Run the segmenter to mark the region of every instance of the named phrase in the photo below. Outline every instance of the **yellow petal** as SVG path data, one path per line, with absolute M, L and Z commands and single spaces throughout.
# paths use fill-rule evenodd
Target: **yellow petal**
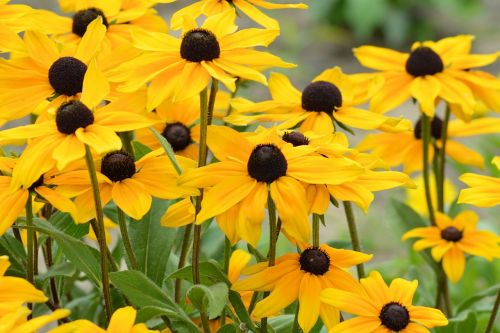
M 379 309 L 369 300 L 364 296 L 355 293 L 347 292 L 342 290 L 331 288 L 327 288 L 321 292 L 320 296 L 320 300 L 325 303 L 333 306 L 343 311 L 344 311 L 361 316 L 379 316 Z
M 178 227 L 186 225 L 194 222 L 195 218 L 195 209 L 192 203 L 190 198 L 186 198 L 174 204 L 170 205 L 165 213 L 162 217 L 160 223 L 162 226 L 169 227 Z
M 405 71 L 405 65 L 409 55 L 405 53 L 398 52 L 390 49 L 372 46 L 364 46 L 353 49 L 354 55 L 363 66 L 374 69 L 378 70 L 387 71 Z
M 412 81 L 411 86 L 411 94 L 416 98 L 420 105 L 422 111 L 430 117 L 434 117 L 435 102 L 441 90 L 441 84 L 437 79 L 430 75 L 427 75 L 423 77 L 417 77 Z
M 462 276 L 465 269 L 465 257 L 463 251 L 456 246 L 452 246 L 444 255 L 442 264 L 445 272 L 451 282 L 455 283 L 459 281 Z
M 129 306 L 127 307 L 121 308 L 115 311 L 112 316 L 108 326 L 107 332 L 111 333 L 130 332 L 134 324 L 136 316 L 136 310 Z
M 109 83 L 103 73 L 97 68 L 97 64 L 95 60 L 92 60 L 89 65 L 85 74 L 83 84 L 83 90 L 81 96 L 81 102 L 85 104 L 89 109 L 93 109 L 109 94 L 110 88 Z
M 59 57 L 59 53 L 56 46 L 54 42 L 41 32 L 35 31 L 26 31 L 24 35 L 24 39 L 27 50 L 30 57 L 43 68 L 49 68 Z
M 112 197 L 116 204 L 129 216 L 137 220 L 141 219 L 149 210 L 152 202 L 152 198 L 141 183 L 131 178 L 128 178 L 124 180 L 113 184 Z
M 88 64 L 90 60 L 94 57 L 101 47 L 101 43 L 106 35 L 106 27 L 102 24 L 102 20 L 101 16 L 99 16 L 88 25 L 85 33 L 78 45 L 76 50 L 75 57 L 85 63 Z
M 298 322 L 304 333 L 308 333 L 317 322 L 320 310 L 320 304 L 319 295 L 322 290 L 321 283 L 317 275 L 309 274 L 305 273 L 300 284 L 299 295 L 299 305 Z
M 430 328 L 437 326 L 443 326 L 448 324 L 448 321 L 445 316 L 440 310 L 432 308 L 419 306 L 410 306 L 407 308 L 410 314 L 410 320 L 417 322 Z
M 92 124 L 85 128 L 80 128 L 74 133 L 80 141 L 86 144 L 95 150 L 98 154 L 102 154 L 108 152 L 118 150 L 122 147 L 122 143 L 120 139 L 116 133 L 106 127 L 100 126 L 101 125 Z

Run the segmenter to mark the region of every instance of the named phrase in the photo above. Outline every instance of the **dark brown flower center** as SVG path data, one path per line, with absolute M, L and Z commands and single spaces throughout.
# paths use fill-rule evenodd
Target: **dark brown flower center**
M 57 111 L 56 116 L 56 124 L 58 131 L 64 134 L 73 134 L 79 128 L 84 128 L 94 123 L 94 116 L 91 110 L 81 102 L 76 100 L 73 100 L 68 102 L 61 105 Z
M 323 81 L 317 81 L 309 84 L 302 92 L 302 108 L 307 111 L 314 112 L 323 112 L 331 114 L 342 106 L 342 95 L 337 86 L 329 82 Z
M 204 29 L 193 29 L 185 33 L 182 39 L 180 51 L 181 57 L 186 60 L 192 62 L 210 61 L 220 57 L 220 47 L 216 37 L 212 32 Z
M 56 92 L 61 95 L 72 96 L 78 93 L 82 92 L 84 77 L 88 66 L 78 59 L 71 57 L 61 57 L 52 64 L 48 74 L 49 82 Z
M 108 177 L 111 180 L 115 182 L 121 181 L 125 179 L 130 178 L 136 173 L 136 169 L 134 159 L 131 155 L 124 151 L 117 151 L 106 154 L 102 160 L 101 167 L 101 173 Z
M 417 77 L 419 76 L 432 75 L 443 71 L 444 67 L 441 57 L 434 51 L 428 47 L 421 46 L 412 51 L 406 63 L 406 71 L 411 75 Z
M 431 135 L 434 139 L 438 140 L 441 139 L 442 133 L 442 129 L 443 123 L 442 121 L 439 117 L 435 116 L 434 117 L 431 122 Z M 414 130 L 414 135 L 416 139 L 421 139 L 422 137 L 422 118 L 421 116 L 415 125 Z
M 308 145 L 310 140 L 301 133 L 296 131 L 291 131 L 283 134 L 282 139 L 286 142 L 290 143 L 294 146 Z
M 463 236 L 463 232 L 459 230 L 455 227 L 450 226 L 442 230 L 441 231 L 441 238 L 445 240 L 453 242 L 457 242 L 461 240 Z
M 170 144 L 175 152 L 180 151 L 184 149 L 192 142 L 190 129 L 180 122 L 172 123 L 166 125 L 165 129 L 163 130 L 162 134 L 167 140 Z
M 398 332 L 406 328 L 410 321 L 410 318 L 408 310 L 400 304 L 395 302 L 392 302 L 385 305 L 382 309 L 380 313 L 379 318 L 384 326 L 393 331 Z
M 255 147 L 250 156 L 248 161 L 247 168 L 249 175 L 258 181 L 261 182 L 271 183 L 282 176 L 286 175 L 287 167 L 287 160 L 279 148 L 272 144 L 262 144 Z
M 93 7 L 91 8 L 83 9 L 74 14 L 73 18 L 72 27 L 72 32 L 78 36 L 83 37 L 86 31 L 89 24 L 93 21 L 99 16 L 103 17 L 102 18 L 102 22 L 108 29 L 109 24 L 102 10 L 97 8 Z
M 308 272 L 315 275 L 322 275 L 329 271 L 330 263 L 330 259 L 328 255 L 324 251 L 319 248 L 312 247 L 304 250 L 301 254 L 299 259 L 301 270 Z

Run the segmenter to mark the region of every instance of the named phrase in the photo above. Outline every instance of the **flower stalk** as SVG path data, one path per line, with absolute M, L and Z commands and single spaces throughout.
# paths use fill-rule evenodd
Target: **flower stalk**
M 105 234 L 104 217 L 102 203 L 100 197 L 96 170 L 91 151 L 89 146 L 85 144 L 85 156 L 92 187 L 96 214 L 96 230 L 95 230 L 98 241 L 100 253 L 101 275 L 105 309 L 106 317 L 108 322 L 113 312 L 111 303 L 110 284 L 108 273 L 108 259 L 107 255 L 109 251 L 106 244 Z
M 361 252 L 361 247 L 359 238 L 357 228 L 353 211 L 351 202 L 347 201 L 343 201 L 343 204 L 347 222 L 353 250 Z M 365 271 L 364 264 L 362 263 L 356 266 L 358 277 L 358 279 L 365 278 Z
M 136 257 L 129 237 L 126 221 L 124 212 L 118 207 L 117 208 L 118 220 L 119 224 L 120 232 L 123 243 L 131 268 L 131 269 L 136 270 L 138 269 L 138 265 Z
M 313 213 L 313 222 L 312 229 L 313 243 L 313 247 L 317 248 L 318 246 L 319 248 L 319 217 L 318 215 Z
M 491 313 L 485 333 L 489 333 L 493 332 L 494 324 L 495 326 L 495 321 L 500 305 L 500 289 L 497 293 L 494 305 Z
M 448 135 L 448 126 L 450 118 L 450 108 L 447 104 L 441 132 L 441 148 L 439 149 L 438 162 L 438 170 L 439 176 L 436 183 L 437 193 L 438 211 L 444 212 L 444 189 L 445 175 L 446 153 L 446 147 Z
M 35 232 L 33 224 L 33 215 L 32 196 L 30 191 L 26 203 L 26 211 L 27 233 L 27 264 L 26 277 L 27 281 L 32 284 L 34 283 L 35 265 L 35 248 L 34 250 L 35 245 L 34 241 L 35 237 Z M 31 310 L 32 304 L 28 304 L 28 306 Z
M 422 113 L 422 131 L 421 135 L 423 144 L 423 173 L 425 193 L 426 200 L 428 211 L 429 217 L 432 225 L 436 225 L 434 211 L 430 189 L 429 151 L 431 131 L 430 126 L 430 118 L 424 113 Z

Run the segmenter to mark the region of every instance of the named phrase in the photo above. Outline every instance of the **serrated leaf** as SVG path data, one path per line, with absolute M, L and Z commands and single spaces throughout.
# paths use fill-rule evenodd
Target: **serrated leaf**
M 201 311 L 206 310 L 210 319 L 214 319 L 220 315 L 222 311 L 228 300 L 228 286 L 224 283 L 217 283 L 209 287 L 201 284 L 195 285 L 188 289 L 187 295 L 195 307 Z
M 201 284 L 211 285 L 215 283 L 222 282 L 229 284 L 231 284 L 227 277 L 223 272 L 220 266 L 217 261 L 213 260 L 208 260 L 210 261 L 202 262 L 199 264 Z M 192 267 L 193 266 L 189 265 L 169 275 L 167 279 L 173 279 L 178 278 L 192 282 Z

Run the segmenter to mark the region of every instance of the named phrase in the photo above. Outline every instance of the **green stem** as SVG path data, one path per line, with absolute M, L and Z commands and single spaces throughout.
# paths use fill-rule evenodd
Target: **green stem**
M 300 331 L 300 327 L 298 321 L 298 315 L 300 307 L 300 303 L 298 301 L 297 304 L 295 311 L 294 320 L 291 333 L 299 333 Z
M 268 267 L 271 267 L 275 265 L 276 255 L 276 245 L 278 237 L 277 231 L 277 227 L 276 208 L 274 202 L 269 194 L 268 201 L 269 227 L 269 240 L 268 263 Z M 261 318 L 261 333 L 267 333 L 267 317 Z M 264 298 L 268 296 L 270 292 L 264 292 Z
M 449 286 L 447 277 L 442 269 L 443 279 L 443 288 L 442 293 L 444 301 L 444 304 L 446 308 L 446 313 L 449 319 L 453 317 L 453 310 L 451 302 L 451 298 L 449 292 Z
M 229 271 L 230 257 L 231 259 L 232 251 L 232 247 L 231 242 L 228 237 L 225 237 L 224 250 L 224 263 L 223 268 L 226 275 L 228 275 Z M 224 326 L 226 319 L 226 314 L 225 307 L 223 310 L 220 318 L 221 326 Z
M 421 121 L 422 127 L 422 133 L 421 133 L 423 148 L 423 173 L 425 193 L 426 200 L 428 211 L 429 217 L 432 225 L 436 225 L 434 211 L 430 189 L 429 168 L 429 151 L 431 131 L 430 126 L 430 119 L 426 114 L 422 113 Z
M 227 117 L 228 116 L 232 113 L 233 109 L 232 105 L 231 104 L 232 99 L 235 97 L 239 89 L 240 85 L 240 79 L 238 79 L 235 84 L 235 89 L 231 94 L 230 100 L 229 103 L 228 109 L 225 116 Z
M 184 235 L 181 250 L 179 257 L 178 270 L 182 269 L 185 266 L 191 245 L 191 236 L 193 224 L 187 224 L 184 229 Z M 182 279 L 178 278 L 175 281 L 174 299 L 176 303 L 180 303 L 182 284 Z
M 450 108 L 448 104 L 445 113 L 445 119 L 444 117 L 441 133 L 441 141 L 442 145 L 439 151 L 439 157 L 438 161 L 439 169 L 438 168 L 439 176 L 439 181 L 436 185 L 437 191 L 438 211 L 443 212 L 444 210 L 444 189 L 445 175 L 446 153 L 446 147 L 448 136 L 448 126 L 450 118 Z
M 33 224 L 33 214 L 32 197 L 31 192 L 28 192 L 28 197 L 26 203 L 26 210 L 27 232 L 27 266 L 26 277 L 27 281 L 33 284 L 34 282 L 35 266 L 34 261 L 35 263 L 35 257 L 34 244 L 35 232 Z M 31 303 L 27 305 L 31 309 L 33 308 Z
M 495 319 L 497 315 L 500 305 L 500 289 L 497 293 L 497 294 L 493 308 L 491 313 L 485 333 L 489 333 L 493 332 L 494 325 L 495 323 Z
M 313 247 L 315 247 L 315 248 L 319 247 L 319 217 L 317 214 L 313 214 L 313 224 L 312 229 L 313 243 Z
M 119 225 L 121 235 L 124 247 L 126 251 L 128 259 L 133 270 L 137 270 L 138 269 L 138 265 L 137 261 L 129 236 L 126 221 L 124 212 L 117 206 L 117 209 Z
M 110 289 L 110 283 L 108 275 L 108 250 L 105 237 L 104 215 L 99 190 L 96 170 L 91 151 L 89 146 L 85 144 L 86 158 L 86 162 L 92 186 L 96 215 L 96 236 L 98 241 L 100 252 L 101 275 L 106 317 L 108 322 L 112 314 L 112 307 Z
M 44 256 L 47 269 L 49 269 L 53 266 L 52 251 L 52 240 L 49 236 L 45 243 L 45 250 L 44 252 L 45 256 Z M 57 288 L 55 277 L 51 277 L 49 280 L 50 291 L 51 293 L 53 304 L 58 307 L 60 302 L 58 293 Z
M 347 201 L 343 201 L 343 204 L 349 231 L 353 250 L 361 252 L 361 247 L 360 243 L 354 215 L 351 202 Z M 365 278 L 365 270 L 364 265 L 365 264 L 361 263 L 356 266 L 357 269 L 358 279 Z
M 132 144 L 133 136 L 133 131 L 124 131 L 126 132 L 122 132 L 118 133 L 119 136 L 122 142 L 123 149 L 133 157 L 134 157 L 134 152 Z

